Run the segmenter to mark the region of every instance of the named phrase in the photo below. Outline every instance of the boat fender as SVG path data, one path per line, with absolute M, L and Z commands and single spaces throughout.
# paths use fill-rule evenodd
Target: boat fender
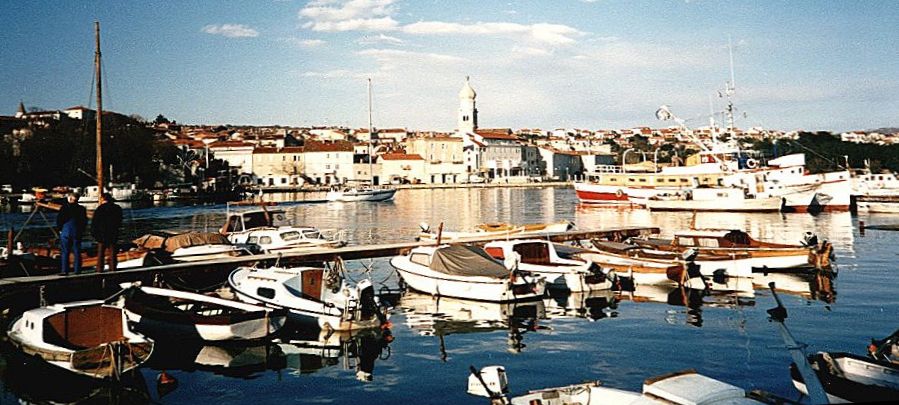
M 758 161 L 754 159 L 748 159 L 746 162 L 746 167 L 750 169 L 754 169 L 758 167 Z
M 617 198 L 621 198 L 624 194 L 622 190 L 621 189 L 617 189 L 619 190 L 616 190 L 615 194 Z

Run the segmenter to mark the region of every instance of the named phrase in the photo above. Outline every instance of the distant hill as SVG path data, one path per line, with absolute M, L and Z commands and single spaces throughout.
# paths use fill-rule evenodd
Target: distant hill
M 899 128 L 895 127 L 883 127 L 885 128 L 880 128 L 876 129 L 866 130 L 867 133 L 875 132 L 883 134 L 888 134 L 895 133 L 899 132 Z

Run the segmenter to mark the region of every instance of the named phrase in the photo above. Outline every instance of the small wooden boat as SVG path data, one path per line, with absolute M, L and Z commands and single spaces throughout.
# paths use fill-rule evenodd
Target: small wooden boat
M 664 256 L 671 259 L 667 262 L 660 260 L 645 260 L 638 257 L 630 257 L 626 255 L 574 247 L 557 246 L 557 251 L 560 255 L 577 257 L 591 262 L 603 269 L 614 272 L 616 277 L 623 277 L 628 279 L 636 285 L 676 285 L 684 279 L 684 264 L 676 261 L 672 256 Z M 607 242 L 613 244 L 616 242 Z
M 592 243 L 599 260 L 607 258 L 629 258 L 671 266 L 683 263 L 682 252 L 667 251 L 648 247 L 633 243 L 624 243 L 595 240 Z M 730 252 L 726 254 L 719 254 L 715 252 L 706 252 L 698 249 L 698 254 L 694 262 L 699 265 L 702 275 L 710 277 L 720 276 L 733 277 L 752 277 L 753 271 L 752 263 L 747 260 L 752 258 L 745 252 Z
M 174 290 L 141 286 L 137 284 L 128 287 L 120 300 L 120 305 L 125 309 L 128 320 L 137 330 L 159 339 L 190 339 L 208 341 L 254 340 L 269 337 L 280 329 L 285 323 L 287 316 L 287 310 L 275 310 L 260 306 L 209 296 Z
M 611 289 L 612 283 L 607 275 L 590 262 L 582 259 L 561 258 L 551 242 L 540 240 L 529 239 L 525 240 L 495 241 L 486 244 L 484 249 L 493 259 L 515 262 L 510 264 L 521 270 L 546 278 L 547 288 L 578 292 Z
M 153 341 L 140 334 L 130 330 L 123 309 L 98 300 L 50 305 L 27 311 L 11 325 L 8 334 L 11 343 L 26 354 L 35 356 L 54 366 L 82 375 L 99 379 L 116 379 L 145 362 L 152 352 L 154 345 Z
M 899 364 L 867 358 L 848 353 L 820 352 L 808 356 L 808 361 L 821 383 L 830 401 L 835 403 L 840 402 L 899 402 Z M 791 377 L 794 385 L 801 393 L 808 394 L 804 380 L 794 362 L 790 369 Z
M 565 232 L 571 230 L 575 225 L 569 221 L 559 221 L 551 223 L 540 223 L 517 225 L 505 223 L 488 223 L 476 225 L 472 231 L 452 231 L 432 230 L 428 224 L 424 223 L 420 226 L 422 231 L 417 238 L 420 240 L 436 240 L 439 234 L 441 240 L 451 241 L 468 238 L 499 237 L 517 235 L 523 235 Z
M 645 248 L 671 252 L 681 253 L 687 249 L 697 249 L 702 255 L 723 256 L 730 256 L 741 260 L 741 264 L 756 269 L 766 269 L 770 271 L 774 269 L 785 269 L 810 265 L 821 268 L 829 267 L 832 247 L 828 241 L 813 246 L 775 243 L 756 240 L 745 232 L 738 230 L 704 229 L 681 231 L 675 233 L 673 239 L 643 238 L 633 238 L 632 242 Z
M 314 321 L 321 329 L 338 330 L 355 330 L 379 327 L 387 319 L 381 312 L 375 297 L 374 288 L 370 280 L 366 279 L 353 285 L 347 284 L 337 268 L 289 267 L 276 267 L 261 269 L 240 266 L 229 275 L 228 282 L 238 298 L 242 301 L 269 307 L 289 310 L 291 317 L 298 321 Z
M 473 246 L 455 245 L 426 246 L 414 248 L 408 255 L 393 257 L 389 262 L 398 272 L 403 281 L 410 287 L 419 291 L 434 295 L 476 300 L 500 302 L 524 300 L 542 297 L 545 290 L 545 279 L 516 269 L 510 270 L 491 257 L 482 249 Z
M 488 366 L 479 371 L 472 368 L 468 381 L 468 393 L 474 395 L 488 397 L 501 403 L 516 405 L 561 405 L 570 404 L 593 405 L 605 404 L 616 405 L 649 404 L 665 405 L 728 404 L 764 404 L 771 403 L 766 394 L 757 392 L 748 393 L 739 387 L 699 374 L 693 370 L 682 371 L 651 378 L 644 381 L 642 393 L 634 392 L 603 386 L 597 381 L 531 391 L 524 395 L 506 399 L 508 381 L 503 366 Z

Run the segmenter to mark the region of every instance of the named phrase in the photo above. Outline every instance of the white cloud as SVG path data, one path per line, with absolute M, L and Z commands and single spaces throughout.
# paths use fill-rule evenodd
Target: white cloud
M 237 38 L 256 37 L 260 34 L 254 29 L 242 24 L 223 24 L 219 25 L 211 24 L 202 28 L 202 32 L 214 35 L 221 35 L 230 38 Z
M 402 39 L 392 36 L 386 35 L 382 33 L 376 36 L 367 35 L 360 38 L 356 40 L 356 43 L 364 45 L 368 45 L 382 43 L 392 44 L 396 45 L 400 45 L 406 43 Z
M 456 35 L 511 36 L 526 35 L 530 40 L 550 45 L 565 45 L 575 43 L 577 38 L 586 34 L 568 25 L 543 23 L 527 25 L 507 22 L 480 22 L 469 24 L 434 21 L 422 21 L 402 27 L 403 32 L 421 35 Z
M 299 11 L 300 18 L 305 21 L 302 27 L 318 31 L 330 32 L 362 30 L 367 31 L 380 31 L 395 30 L 399 24 L 392 17 L 394 0 L 313 0 Z
M 463 63 L 468 61 L 463 58 L 444 54 L 417 52 L 393 49 L 367 49 L 357 52 L 358 55 L 371 57 L 382 63 L 396 63 L 401 62 L 419 64 L 423 62 L 432 63 Z
M 289 37 L 285 38 L 281 38 L 280 41 L 299 47 L 304 48 L 312 48 L 321 46 L 327 43 L 326 41 L 319 39 L 306 39 L 294 37 Z
M 368 77 L 365 73 L 355 72 L 344 69 L 334 69 L 336 70 L 322 71 L 312 71 L 302 72 L 300 76 L 309 78 L 332 79 L 355 79 Z

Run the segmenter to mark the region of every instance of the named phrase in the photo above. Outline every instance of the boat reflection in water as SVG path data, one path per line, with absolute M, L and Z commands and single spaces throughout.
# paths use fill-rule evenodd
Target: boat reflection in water
M 618 291 L 615 299 L 639 303 L 650 302 L 667 304 L 673 306 L 685 308 L 683 322 L 678 319 L 679 311 L 668 311 L 666 317 L 668 323 L 684 323 L 701 328 L 703 322 L 702 315 L 703 307 L 735 309 L 755 305 L 755 288 L 762 289 L 767 288 L 767 283 L 774 281 L 778 292 L 800 296 L 809 300 L 818 300 L 829 304 L 835 302 L 836 295 L 832 273 L 813 271 L 808 272 L 755 274 L 751 279 L 738 277 L 715 280 L 709 279 L 709 289 L 703 290 L 676 286 L 658 285 L 635 285 L 631 291 Z
M 0 392 L 0 403 L 4 403 L 10 394 L 22 404 L 151 404 L 152 400 L 140 370 L 135 370 L 122 376 L 122 380 L 117 382 L 94 379 L 72 373 L 25 355 L 5 341 L 0 344 L 0 378 L 5 392 Z
M 538 329 L 538 319 L 545 318 L 544 301 L 508 302 L 504 303 L 468 300 L 458 298 L 440 297 L 408 290 L 404 292 L 398 303 L 398 310 L 404 313 L 406 326 L 424 336 L 437 336 L 440 340 L 440 350 L 441 360 L 445 362 L 448 358 L 446 350 L 446 336 L 458 334 L 507 331 L 507 351 L 515 353 L 520 352 L 527 346 L 523 343 L 524 333 Z
M 552 319 L 569 318 L 583 318 L 592 321 L 608 318 L 613 318 L 618 316 L 618 299 L 617 292 L 610 290 L 595 291 L 565 294 L 565 293 L 551 291 L 547 298 L 544 299 L 545 312 L 546 318 Z

